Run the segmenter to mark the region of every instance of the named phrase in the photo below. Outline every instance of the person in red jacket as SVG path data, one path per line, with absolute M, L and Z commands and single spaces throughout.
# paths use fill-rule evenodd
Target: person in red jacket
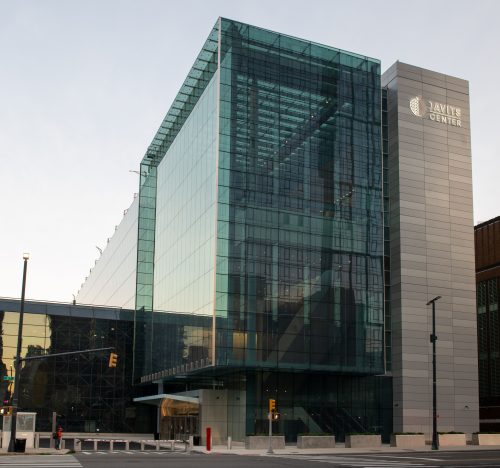
M 55 447 L 58 451 L 61 447 L 61 442 L 63 433 L 62 428 L 63 427 L 59 426 L 56 433 L 55 443 Z

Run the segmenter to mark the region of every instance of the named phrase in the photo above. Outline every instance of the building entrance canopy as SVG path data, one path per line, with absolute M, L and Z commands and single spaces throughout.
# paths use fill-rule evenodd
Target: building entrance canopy
M 167 439 L 186 440 L 191 435 L 199 435 L 199 409 L 200 403 L 198 398 L 186 396 L 170 394 L 160 394 L 151 396 L 135 398 L 133 402 L 143 403 L 153 405 L 158 407 L 159 415 L 159 431 L 161 439 Z
M 133 399 L 134 402 L 148 404 L 156 406 L 160 406 L 164 400 L 170 400 L 171 402 L 188 403 L 192 404 L 199 405 L 199 400 L 198 398 L 180 395 L 170 394 L 159 394 L 143 397 L 138 397 Z

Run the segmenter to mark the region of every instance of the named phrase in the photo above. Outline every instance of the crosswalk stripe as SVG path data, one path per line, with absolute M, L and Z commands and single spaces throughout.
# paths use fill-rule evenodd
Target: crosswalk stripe
M 385 467 L 389 467 L 393 466 L 398 467 L 402 465 L 406 465 L 411 464 L 409 465 L 417 467 L 426 465 L 422 464 L 417 464 L 401 462 L 394 462 L 377 459 L 354 459 L 340 460 L 334 457 L 328 459 L 308 459 L 308 461 L 313 461 L 331 463 L 362 464 L 360 465 L 367 464 L 376 465 L 380 465 Z
M 56 456 L 16 455 L 15 457 L 7 456 L 1 457 L 0 462 L 0 466 L 26 468 L 31 467 L 38 468 L 42 467 L 53 468 L 81 468 L 82 466 L 79 461 L 70 455 L 66 456 Z
M 81 451 L 80 453 L 83 455 L 96 455 L 94 454 L 103 455 L 111 455 L 118 454 L 135 455 L 139 454 L 150 455 L 157 455 L 162 456 L 168 454 L 172 454 L 187 453 L 179 450 L 178 451 L 174 450 L 175 451 L 168 450 L 162 449 L 164 450 L 146 450 L 142 451 L 138 450 L 131 450 L 127 451 L 125 450 L 119 451 L 121 450 L 107 451 Z M 40 466 L 39 464 L 36 466 Z
M 388 465 L 384 463 L 369 461 L 365 461 L 357 462 L 359 461 L 349 462 L 339 462 L 335 460 L 321 460 L 322 463 L 336 464 L 341 465 L 346 465 L 356 467 L 369 467 L 367 466 L 374 467 L 388 467 L 388 466 L 400 468 L 404 466 L 405 467 L 410 466 L 414 466 L 416 465 L 401 464 L 401 463 L 394 465 Z
M 388 460 L 383 457 L 378 458 L 368 457 L 358 457 L 330 455 L 311 456 L 305 455 L 274 455 L 278 457 L 321 463 L 334 464 L 340 466 L 347 466 L 363 468 L 418 468 L 422 467 L 429 468 L 437 468 L 434 466 L 426 465 L 421 462 L 413 463 L 411 457 L 392 457 L 395 458 L 400 458 L 400 460 Z
M 353 466 L 368 467 L 382 467 L 386 468 L 391 467 L 397 468 L 408 467 L 413 467 L 415 468 L 427 466 L 426 465 L 401 462 L 392 463 L 388 463 L 384 461 L 376 460 L 373 459 L 369 460 L 349 460 L 341 461 L 333 459 L 331 460 L 322 460 L 322 462 L 345 465 Z
M 334 455 L 329 457 L 322 456 L 308 457 L 284 457 L 300 460 L 314 461 L 321 462 L 330 462 L 332 461 L 338 463 L 344 462 L 347 463 L 366 463 L 381 464 L 385 466 L 399 466 L 402 464 L 409 464 L 402 461 L 387 460 L 380 458 L 363 458 L 339 457 Z M 413 466 L 426 466 L 420 463 L 417 464 L 409 463 Z
M 438 459 L 425 457 L 416 457 L 412 456 L 411 459 L 412 460 L 416 460 L 435 461 L 439 461 L 437 462 L 443 461 L 442 459 Z M 408 460 L 411 458 L 409 457 L 394 456 L 384 455 L 384 458 L 388 458 L 403 459 Z

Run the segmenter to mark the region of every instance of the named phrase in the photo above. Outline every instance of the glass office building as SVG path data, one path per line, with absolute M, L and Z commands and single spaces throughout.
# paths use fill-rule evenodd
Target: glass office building
M 474 431 L 478 421 L 471 409 L 477 408 L 477 379 L 474 372 L 474 311 L 469 310 L 474 291 L 468 91 L 468 82 L 398 62 L 382 75 L 378 60 L 222 18 L 218 19 L 140 164 L 140 193 L 80 291 L 77 301 L 104 300 L 106 305 L 134 308 L 132 379 L 135 385 L 137 412 L 149 404 L 158 409 L 158 422 L 151 430 L 170 437 L 183 430 L 203 436 L 204 427 L 212 426 L 215 443 L 267 431 L 268 399 L 276 399 L 281 418 L 274 427 L 291 442 L 300 433 L 334 433 L 340 441 L 349 432 L 380 432 L 387 439 L 391 431 L 429 433 L 431 420 L 428 300 L 434 295 L 443 295 L 441 326 L 444 347 L 454 350 L 454 357 L 443 351 L 439 364 L 445 378 L 440 394 L 442 430 Z M 436 109 L 452 109 L 453 117 L 437 118 Z
M 368 377 L 384 373 L 384 320 L 381 95 L 380 61 L 221 18 L 216 24 L 141 164 L 136 309 L 141 311 L 141 344 L 136 347 L 136 377 L 143 382 L 162 382 L 163 389 L 184 373 L 189 391 L 214 379 L 225 388 L 245 393 L 245 403 L 230 413 L 245 421 L 243 433 L 257 433 L 265 428 L 267 398 L 276 398 L 285 417 L 281 429 L 292 440 L 298 432 L 324 432 L 380 428 L 388 410 L 373 395 L 382 393 L 383 379 Z M 157 358 L 163 344 L 155 338 L 159 309 L 190 314 L 198 323 L 197 360 L 187 352 L 177 364 Z

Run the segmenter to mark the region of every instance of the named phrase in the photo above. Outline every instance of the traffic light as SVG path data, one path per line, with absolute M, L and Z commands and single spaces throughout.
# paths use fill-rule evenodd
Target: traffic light
M 276 411 L 276 400 L 274 399 L 269 399 L 269 412 L 272 413 Z
M 276 404 L 276 400 L 274 399 L 269 399 L 269 413 L 268 418 L 269 416 L 270 421 L 278 421 L 280 417 L 280 415 L 277 409 Z
M 5 406 L 0 408 L 0 416 L 12 415 L 12 406 Z
M 109 360 L 109 368 L 116 368 L 117 366 L 118 355 L 115 353 L 110 353 Z

